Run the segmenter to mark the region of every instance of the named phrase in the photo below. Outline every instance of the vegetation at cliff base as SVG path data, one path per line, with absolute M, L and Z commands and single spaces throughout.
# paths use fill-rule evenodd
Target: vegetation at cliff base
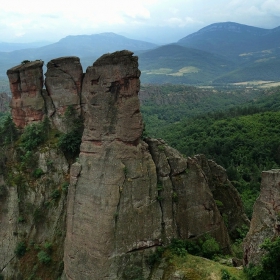
M 247 279 L 247 277 L 243 270 L 238 268 L 220 263 L 216 260 L 212 260 L 202 257 L 193 255 L 189 253 L 179 254 L 175 253 L 171 248 L 163 251 L 159 247 L 155 252 L 157 255 L 158 261 L 154 263 L 153 271 L 158 271 L 154 268 L 158 268 L 160 272 L 160 267 L 164 267 L 164 276 L 160 279 L 173 279 L 176 277 L 181 277 L 178 279 L 190 279 L 201 280 L 210 279 L 233 280 L 242 280 Z
M 279 265 L 280 261 L 280 236 L 273 240 L 267 239 L 266 239 L 262 246 L 260 247 L 266 251 L 259 265 L 251 265 L 247 268 L 245 270 L 247 276 L 248 276 L 249 280 L 261 280 L 265 279 L 270 280 L 276 280 L 280 279 L 280 269 Z
M 63 263 L 62 259 L 63 249 L 63 244 L 65 236 L 65 221 L 62 213 L 64 208 L 69 180 L 68 176 L 62 170 L 58 170 L 60 163 L 57 164 L 56 159 L 60 161 L 63 155 L 57 144 L 61 133 L 52 127 L 50 121 L 47 117 L 40 122 L 35 122 L 28 125 L 23 129 L 17 129 L 9 114 L 3 114 L 0 118 L 0 175 L 3 176 L 5 184 L 0 185 L 0 198 L 2 207 L 1 211 L 8 211 L 6 207 L 11 195 L 11 194 L 18 195 L 14 199 L 14 206 L 18 215 L 15 219 L 16 226 L 13 232 L 14 236 L 19 240 L 13 251 L 18 263 L 18 269 L 21 279 L 57 279 L 61 276 L 63 269 Z M 52 233 L 49 237 L 51 241 L 44 244 L 39 243 L 37 236 L 39 229 L 48 230 L 52 227 Z M 29 237 L 26 233 L 28 226 L 36 229 L 36 236 Z M 61 216 L 57 217 L 57 224 L 53 228 L 53 217 L 57 211 Z M 40 163 L 40 156 L 43 158 Z
M 58 141 L 58 146 L 68 157 L 75 158 L 78 154 L 80 150 L 80 147 L 82 135 L 84 127 L 83 120 L 81 116 L 78 116 L 76 111 L 73 106 L 68 106 L 63 118 L 66 128 L 66 133 L 61 134 Z

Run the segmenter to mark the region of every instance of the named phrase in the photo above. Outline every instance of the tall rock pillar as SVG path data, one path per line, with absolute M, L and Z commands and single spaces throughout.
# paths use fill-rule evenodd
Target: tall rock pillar
M 42 92 L 44 80 L 42 67 L 44 61 L 38 60 L 32 62 L 28 62 L 12 68 L 7 71 L 7 74 L 9 79 L 11 92 L 12 92 L 12 98 L 10 106 L 12 109 L 12 114 L 13 120 L 17 127 L 23 128 L 29 123 L 42 120 L 45 112 L 45 106 L 43 97 Z
M 148 149 L 148 145 L 141 140 L 142 128 L 142 120 L 139 108 L 138 92 L 140 84 L 137 58 L 131 52 L 122 51 L 111 54 L 104 55 L 95 62 L 92 67 L 88 67 L 82 84 L 82 104 L 84 112 L 85 124 L 79 159 L 71 168 L 71 185 L 69 190 L 67 218 L 67 231 L 64 258 L 66 279 L 122 279 L 123 267 L 129 260 L 131 255 L 139 252 L 138 256 L 141 260 L 141 249 L 157 246 L 161 241 L 161 211 L 157 199 L 157 181 L 156 168 Z

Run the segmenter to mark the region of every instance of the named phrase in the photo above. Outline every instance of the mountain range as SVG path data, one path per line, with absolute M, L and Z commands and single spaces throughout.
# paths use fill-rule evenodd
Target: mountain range
M 196 32 L 185 37 L 174 43 L 162 46 L 143 41 L 130 39 L 126 37 L 112 33 L 105 33 L 89 35 L 68 36 L 55 43 L 37 47 L 26 45 L 24 49 L 14 50 L 15 46 L 5 45 L 5 53 L 3 49 L 4 43 L 0 43 L 0 76 L 5 76 L 6 70 L 15 65 L 19 64 L 24 60 L 33 60 L 40 59 L 46 62 L 54 57 L 69 56 L 79 56 L 84 69 L 93 63 L 100 55 L 118 50 L 127 49 L 133 51 L 139 58 L 139 64 L 142 72 L 141 79 L 142 83 L 156 83 L 207 84 L 219 84 L 255 81 L 280 81 L 280 26 L 273 29 L 265 29 L 232 22 L 224 22 L 222 23 L 215 23 L 205 27 Z

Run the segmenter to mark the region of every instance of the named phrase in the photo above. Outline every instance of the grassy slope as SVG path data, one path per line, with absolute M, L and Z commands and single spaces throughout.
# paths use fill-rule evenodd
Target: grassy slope
M 226 270 L 229 274 L 237 280 L 243 280 L 247 279 L 245 274 L 242 269 L 237 268 L 221 264 L 217 262 L 204 258 L 188 254 L 184 257 L 173 256 L 170 258 L 167 256 L 165 260 L 168 264 L 164 274 L 163 280 L 167 280 L 171 278 L 169 277 L 176 272 L 181 275 L 185 275 L 183 279 L 194 280 L 218 280 L 222 279 L 222 270 Z
M 191 83 L 189 84 L 198 83 L 208 83 L 216 77 L 221 75 L 225 72 L 228 72 L 234 69 L 234 64 L 223 57 L 203 51 L 184 47 L 174 44 L 160 47 L 156 49 L 140 54 L 139 59 L 140 68 L 142 72 L 141 79 L 142 83 Z

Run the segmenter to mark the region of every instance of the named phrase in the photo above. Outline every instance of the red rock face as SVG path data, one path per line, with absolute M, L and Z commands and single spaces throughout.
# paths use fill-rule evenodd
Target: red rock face
M 42 69 L 43 63 L 42 61 L 34 61 L 14 67 L 8 70 L 7 73 L 9 79 L 11 92 L 12 92 L 12 100 L 10 106 L 12 110 L 12 115 L 15 125 L 20 128 L 24 127 L 29 123 L 42 120 L 44 113 L 44 101 L 42 96 L 43 80 L 44 82 Z
M 44 62 L 40 61 L 34 61 L 11 68 L 7 72 L 10 84 L 10 88 L 12 93 L 12 100 L 10 104 L 13 120 L 17 127 L 23 128 L 30 123 L 42 120 L 43 116 L 47 115 L 52 118 L 52 121 L 56 128 L 64 132 L 66 129 L 61 118 L 64 114 L 68 106 L 73 106 L 81 114 L 80 97 L 83 73 L 79 58 L 75 57 L 62 57 L 50 61 L 47 65 L 46 82 L 46 92 L 43 88 L 44 81 L 42 67 Z

